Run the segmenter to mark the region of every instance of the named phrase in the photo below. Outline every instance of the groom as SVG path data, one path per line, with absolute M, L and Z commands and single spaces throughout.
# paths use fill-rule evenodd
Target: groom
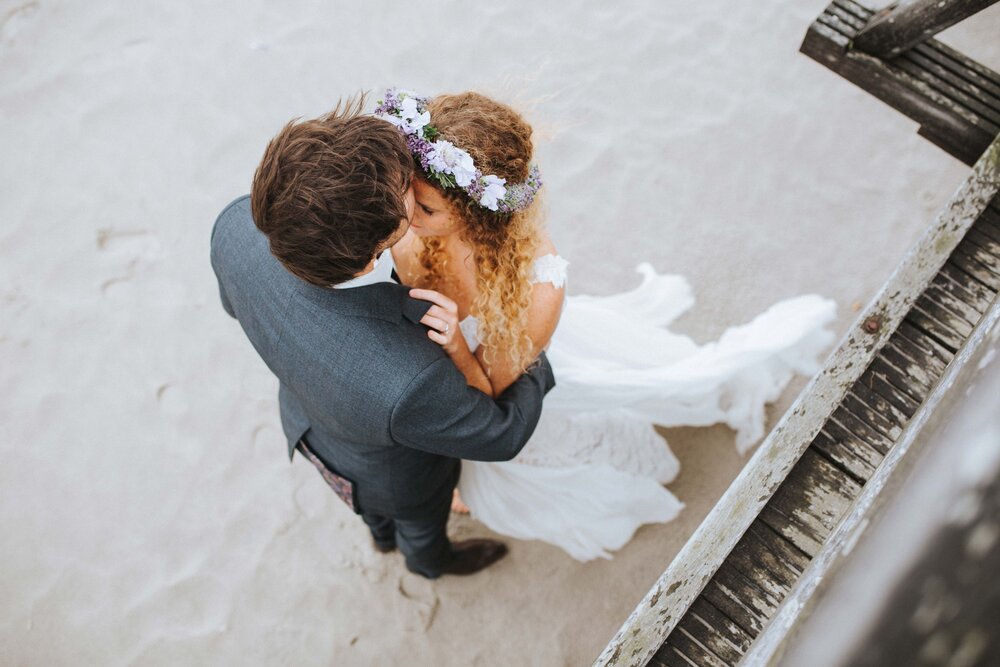
M 269 144 L 253 180 L 252 194 L 233 201 L 219 216 L 212 231 L 211 256 L 225 311 L 237 319 L 259 355 L 278 378 L 280 413 L 291 456 L 297 450 L 314 463 L 334 490 L 369 526 L 376 548 L 384 552 L 400 547 L 409 570 L 426 577 L 477 572 L 506 555 L 504 543 L 483 539 L 450 542 L 445 532 L 462 459 L 493 461 L 513 459 L 525 444 L 539 419 L 544 394 L 555 385 L 546 355 L 495 401 L 470 386 L 420 322 L 431 303 L 410 299 L 407 287 L 398 284 L 388 262 L 377 258 L 406 232 L 413 209 L 413 157 L 395 126 L 361 113 L 360 99 L 316 120 L 288 124 Z

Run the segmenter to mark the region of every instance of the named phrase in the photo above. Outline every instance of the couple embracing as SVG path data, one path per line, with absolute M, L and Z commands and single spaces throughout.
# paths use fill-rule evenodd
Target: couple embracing
M 666 328 L 694 302 L 682 276 L 657 274 L 647 263 L 639 266 L 643 282 L 630 292 L 599 297 L 565 295 L 566 263 L 544 232 L 531 126 L 510 107 L 475 92 L 426 98 L 391 88 L 370 115 L 363 112 L 363 99 L 348 103 L 319 119 L 290 123 L 269 143 L 253 180 L 252 193 L 227 205 L 213 227 L 211 256 L 225 310 L 237 319 L 258 353 L 279 380 L 280 413 L 291 457 L 297 451 L 311 461 L 331 487 L 368 526 L 378 551 L 401 550 L 408 569 L 425 577 L 478 572 L 506 555 L 505 545 L 489 538 L 450 542 L 445 529 L 451 511 L 467 511 L 498 534 L 549 541 L 581 561 L 605 556 L 624 545 L 642 523 L 670 521 L 684 505 L 663 486 L 678 474 L 678 461 L 653 426 L 728 424 L 737 431 L 737 446 L 744 451 L 763 436 L 765 403 L 776 399 L 793 374 L 818 371 L 818 357 L 832 341 L 833 302 L 812 294 L 785 300 L 705 346 Z

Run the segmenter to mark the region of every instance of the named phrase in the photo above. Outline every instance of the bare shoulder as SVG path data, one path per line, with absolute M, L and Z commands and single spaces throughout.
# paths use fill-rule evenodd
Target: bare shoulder
M 543 230 L 540 234 L 540 242 L 536 254 L 536 258 L 551 254 L 556 256 L 558 253 L 554 244 L 548 234 Z
M 543 259 L 541 266 L 536 266 L 536 279 L 532 287 L 532 298 L 529 313 L 529 335 L 542 346 L 546 345 L 559 320 L 564 302 L 565 280 L 564 268 L 560 265 L 547 265 Z M 535 256 L 536 260 L 553 255 L 558 256 L 555 245 L 546 233 L 542 232 L 540 242 Z
M 533 300 L 537 303 L 547 303 L 550 308 L 555 306 L 558 311 L 563 296 L 566 277 L 566 268 L 567 262 L 559 256 L 554 244 L 546 233 L 542 232 L 540 242 L 535 254 L 533 296 Z

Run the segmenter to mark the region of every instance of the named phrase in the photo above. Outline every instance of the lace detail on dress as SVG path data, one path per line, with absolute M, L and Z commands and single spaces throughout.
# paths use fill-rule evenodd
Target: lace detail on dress
M 545 255 L 537 257 L 534 261 L 532 282 L 539 283 L 550 282 L 557 288 L 563 287 L 567 279 L 567 269 L 569 262 L 559 255 L 550 253 Z
M 563 287 L 567 279 L 567 269 L 569 262 L 560 256 L 551 253 L 536 258 L 533 263 L 533 272 L 532 283 L 539 283 L 550 282 L 557 288 Z M 478 336 L 478 319 L 471 314 L 459 322 L 460 330 L 468 345 L 470 351 L 475 352 L 480 344 Z
M 471 315 L 469 315 L 459 322 L 459 327 L 462 334 L 466 341 L 470 351 L 474 353 L 480 344 L 478 337 L 478 319 Z

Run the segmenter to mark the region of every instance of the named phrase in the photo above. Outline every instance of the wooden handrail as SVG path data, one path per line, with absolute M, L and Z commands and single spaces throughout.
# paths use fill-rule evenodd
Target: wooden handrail
M 910 250 L 878 293 L 826 361 L 824 369 L 813 377 L 764 442 L 599 656 L 592 667 L 640 667 L 646 664 L 674 629 L 791 470 L 833 412 L 895 330 L 990 200 L 1000 192 L 1000 135 L 977 162 L 972 171 L 930 227 Z M 879 326 L 871 328 L 865 326 L 876 318 Z
M 999 1 L 997 0 L 899 0 L 875 14 L 871 21 L 854 39 L 852 48 L 883 59 L 895 56 L 922 42 L 943 30 Z

